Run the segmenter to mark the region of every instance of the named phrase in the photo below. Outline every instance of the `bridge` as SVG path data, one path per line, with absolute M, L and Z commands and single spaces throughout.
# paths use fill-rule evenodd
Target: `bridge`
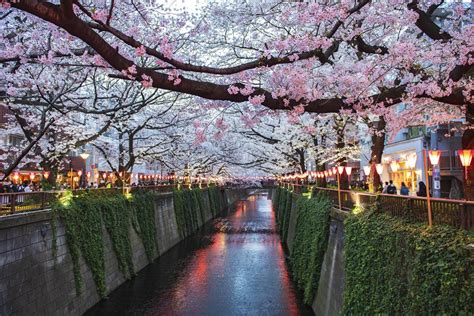
M 469 259 L 473 256 L 472 239 L 467 231 L 472 229 L 472 202 L 433 200 L 434 228 L 426 227 L 426 201 L 421 198 L 409 198 L 286 184 L 281 186 L 251 187 L 177 187 L 172 185 L 65 192 L 45 192 L 1 195 L 4 213 L 0 218 L 0 240 L 2 280 L 0 308 L 1 314 L 67 314 L 71 315 L 160 314 L 194 315 L 273 314 L 334 315 L 345 313 L 357 314 L 363 309 L 392 313 L 406 305 L 404 312 L 425 311 L 461 312 L 472 310 L 468 289 L 472 284 L 469 274 Z M 421 261 L 447 267 L 453 283 L 448 285 L 430 283 L 430 295 L 438 298 L 430 302 L 411 301 L 410 292 L 442 276 L 446 271 L 440 268 L 416 272 L 411 267 L 421 268 Z M 383 302 L 384 294 L 359 293 L 357 289 L 377 286 L 377 274 L 391 284 L 404 283 L 408 291 L 399 288 L 400 303 L 390 305 Z M 381 244 L 398 256 L 403 255 L 406 261 L 393 263 L 418 275 L 415 279 L 400 275 L 398 270 L 384 260 L 396 260 Z M 432 248 L 423 250 L 423 257 L 418 258 L 411 251 L 426 241 L 418 236 L 432 237 Z M 405 254 L 397 246 L 402 235 L 407 241 Z M 448 295 L 458 301 L 456 305 L 443 304 Z M 449 254 L 449 259 L 438 255 L 438 248 Z M 377 209 L 373 216 L 351 214 L 372 212 Z M 370 272 L 363 266 L 367 264 L 372 267 Z M 391 273 L 383 266 L 395 269 Z M 366 277 L 372 278 L 359 284 Z

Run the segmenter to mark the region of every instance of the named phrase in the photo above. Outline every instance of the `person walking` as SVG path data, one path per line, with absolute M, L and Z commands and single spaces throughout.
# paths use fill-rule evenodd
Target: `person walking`
M 417 196 L 424 197 L 428 196 L 427 195 L 427 191 L 426 186 L 423 181 L 420 181 L 419 184 L 419 188 L 417 194 Z
M 405 183 L 403 181 L 401 184 L 400 194 L 403 195 L 408 196 L 409 194 L 409 190 Z
M 383 194 L 387 194 L 387 191 L 389 186 L 388 182 L 385 182 L 385 184 L 382 191 Z
M 394 186 L 392 179 L 391 181 L 390 179 L 389 184 L 387 188 L 387 192 L 385 193 L 390 194 L 397 194 L 397 189 L 395 185 Z

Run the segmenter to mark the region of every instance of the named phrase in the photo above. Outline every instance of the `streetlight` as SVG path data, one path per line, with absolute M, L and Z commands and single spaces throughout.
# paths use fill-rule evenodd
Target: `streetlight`
M 86 170 L 86 162 L 89 156 L 90 156 L 89 153 L 85 152 L 84 152 L 80 154 L 80 156 L 84 161 L 84 166 L 83 168 L 84 172 L 83 171 L 84 175 Z M 83 183 L 82 179 L 81 174 L 82 176 L 82 171 L 80 176 L 79 174 L 80 183 L 82 181 Z
M 426 155 L 427 150 L 423 150 L 423 162 L 425 174 L 426 187 L 427 193 L 427 200 L 428 220 L 428 224 L 431 228 L 432 224 L 432 219 L 431 200 L 430 192 L 429 177 L 427 167 L 428 164 L 427 159 L 427 153 Z

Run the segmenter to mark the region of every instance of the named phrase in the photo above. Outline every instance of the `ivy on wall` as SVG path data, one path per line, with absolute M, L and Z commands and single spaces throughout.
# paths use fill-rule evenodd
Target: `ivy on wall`
M 294 279 L 297 285 L 304 293 L 304 300 L 305 304 L 311 305 L 317 290 L 322 265 L 328 242 L 329 232 L 331 201 L 325 196 L 320 194 L 314 198 L 299 197 L 296 203 L 297 219 L 293 248 L 290 258 L 290 262 Z
M 388 314 L 411 315 L 466 315 L 474 312 L 474 301 L 472 295 L 474 291 L 474 251 L 468 247 L 474 243 L 473 234 L 445 226 L 434 226 L 430 228 L 424 225 L 410 224 L 398 218 L 372 211 L 368 211 L 357 215 L 351 215 L 345 222 L 345 267 L 344 314 L 359 315 Z
M 156 234 L 155 211 L 155 207 L 156 193 L 152 192 L 142 192 L 134 195 L 130 203 L 131 209 L 133 213 L 132 220 L 133 227 L 141 239 L 149 262 L 152 262 L 157 255 Z
M 112 241 L 113 248 L 118 260 L 119 269 L 126 278 L 130 278 L 135 274 L 134 269 L 131 245 L 129 234 L 131 212 L 124 197 L 120 196 L 113 197 L 97 198 L 96 202 L 102 213 L 102 218 L 106 228 Z
M 278 200 L 275 198 L 276 201 L 279 201 L 275 204 L 276 218 L 279 233 L 281 237 L 282 242 L 286 243 L 288 233 L 289 223 L 291 211 L 293 196 L 291 192 L 285 189 L 277 188 L 277 194 Z
M 210 204 L 210 207 L 212 215 L 215 216 L 222 210 L 223 203 L 220 190 L 218 187 L 212 186 L 207 188 L 208 192 Z
M 55 244 L 56 226 L 56 219 L 61 218 L 65 224 L 66 240 L 72 259 L 77 294 L 81 294 L 83 283 L 79 262 L 81 254 L 90 269 L 100 298 L 106 297 L 105 268 L 103 233 L 103 227 L 105 227 L 111 238 L 114 251 L 117 257 L 119 268 L 127 279 L 134 275 L 134 271 L 131 244 L 129 233 L 131 223 L 143 242 L 146 254 L 151 262 L 156 255 L 156 231 L 154 215 L 154 205 L 155 195 L 151 193 L 139 193 L 130 201 L 120 194 L 109 196 L 100 195 L 92 193 L 86 193 L 73 197 L 71 192 L 66 192 L 52 208 L 53 218 L 53 240 Z
M 193 233 L 206 221 L 205 214 L 205 207 L 203 195 L 203 190 L 196 188 L 191 190 L 185 189 L 180 190 L 176 189 L 173 192 L 173 196 L 176 220 L 180 236 L 183 238 Z M 210 203 L 210 209 L 213 216 L 217 215 L 221 210 L 220 190 L 215 187 L 208 187 L 208 192 Z

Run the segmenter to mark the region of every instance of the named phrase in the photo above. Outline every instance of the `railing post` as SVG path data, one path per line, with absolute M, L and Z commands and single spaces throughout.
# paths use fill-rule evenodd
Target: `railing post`
M 42 191 L 41 194 L 41 209 L 44 209 L 45 207 L 45 203 L 46 197 L 45 199 L 46 192 Z
M 16 197 L 14 193 L 10 193 L 11 209 L 11 214 L 14 214 L 15 212 L 16 201 Z
M 460 228 L 464 229 L 468 229 L 467 218 L 468 218 L 467 213 L 467 205 L 463 203 L 461 204 L 459 204 L 460 210 Z

